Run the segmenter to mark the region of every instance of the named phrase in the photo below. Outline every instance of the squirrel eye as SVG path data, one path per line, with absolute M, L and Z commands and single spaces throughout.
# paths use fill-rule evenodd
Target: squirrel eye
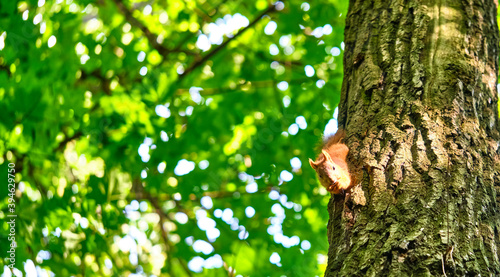
M 336 169 L 335 166 L 332 166 L 332 170 L 335 170 Z

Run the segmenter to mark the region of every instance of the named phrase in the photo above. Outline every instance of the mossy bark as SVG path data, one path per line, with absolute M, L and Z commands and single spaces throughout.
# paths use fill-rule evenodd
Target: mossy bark
M 349 194 L 332 197 L 329 207 L 330 215 L 328 234 L 330 243 L 328 264 L 325 276 L 446 276 L 500 276 L 499 250 L 500 232 L 499 208 L 496 198 L 500 185 L 498 105 L 497 100 L 498 51 L 497 3 L 493 0 L 351 0 L 346 22 L 344 65 L 345 71 L 338 125 L 345 127 L 347 135 L 345 141 L 350 148 L 349 160 L 350 168 L 358 183 Z

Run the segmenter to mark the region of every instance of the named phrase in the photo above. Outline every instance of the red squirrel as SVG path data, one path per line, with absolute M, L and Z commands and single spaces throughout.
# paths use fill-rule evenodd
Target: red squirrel
M 349 149 L 345 144 L 341 142 L 345 135 L 344 130 L 339 130 L 334 135 L 327 138 L 316 161 L 309 159 L 309 162 L 311 166 L 316 172 L 322 185 L 330 192 L 334 194 L 339 194 L 345 191 L 351 187 L 351 177 L 348 170 L 346 159 Z

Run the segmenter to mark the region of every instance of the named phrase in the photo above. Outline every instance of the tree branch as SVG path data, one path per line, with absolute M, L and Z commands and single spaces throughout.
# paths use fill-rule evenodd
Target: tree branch
M 264 53 L 259 51 L 259 52 L 256 53 L 256 57 L 257 57 L 264 61 L 273 62 L 275 61 L 278 62 L 278 63 L 290 68 L 293 66 L 303 66 L 303 63 L 299 61 L 289 61 L 283 60 L 269 59 Z M 250 49 L 247 50 L 250 51 Z
M 208 196 L 214 199 L 229 198 L 234 198 L 235 193 L 239 193 L 241 198 L 241 196 L 251 196 L 268 193 L 277 186 L 270 186 L 261 189 L 254 193 L 250 193 L 242 191 L 236 191 L 232 192 L 228 191 L 218 191 L 204 192 L 201 196 Z M 141 200 L 150 200 L 148 193 L 141 191 L 135 193 L 135 195 L 130 195 L 130 199 Z M 167 193 L 158 193 L 155 198 L 155 199 L 159 201 L 163 201 L 174 200 L 172 195 Z M 188 200 L 199 202 L 202 198 L 194 196 Z M 188 211 L 185 209 L 181 209 L 181 211 Z M 175 200 L 176 204 L 180 203 Z
M 88 72 L 84 70 L 81 71 L 81 75 L 79 79 L 79 81 L 87 80 L 91 77 L 93 77 L 100 81 L 101 87 L 103 91 L 107 96 L 111 95 L 111 91 L 110 86 L 111 80 L 100 74 L 99 69 L 97 69 L 90 72 Z
M 64 148 L 66 145 L 68 143 L 73 140 L 81 137 L 82 135 L 83 137 L 83 132 L 79 131 L 75 132 L 72 136 L 69 137 L 67 137 L 62 141 L 60 142 L 55 151 L 58 152 L 64 150 Z
M 180 52 L 182 47 L 186 44 L 186 42 L 195 37 L 195 33 L 193 33 L 189 32 L 172 50 L 172 52 Z M 223 0 L 219 3 L 208 12 L 202 11 L 205 13 L 209 16 L 208 18 L 204 17 L 204 22 L 208 22 L 211 21 L 212 18 L 211 17 L 215 15 L 215 13 L 219 10 L 221 6 L 227 2 L 227 0 Z M 205 4 L 207 3 L 206 1 Z
M 4 64 L 0 65 L 0 71 L 5 71 L 10 79 L 11 75 L 12 77 L 12 73 L 9 66 L 7 64 Z
M 239 84 L 232 88 L 231 87 L 211 88 L 204 88 L 199 92 L 203 96 L 208 96 L 227 93 L 232 92 L 236 92 L 239 90 L 243 90 L 244 87 L 248 87 L 250 89 L 268 88 L 274 86 L 278 81 L 274 80 L 252 81 L 246 81 L 245 83 Z M 305 78 L 298 78 L 300 79 L 284 80 L 290 84 L 298 83 L 301 84 L 303 83 L 317 81 L 317 79 Z M 181 88 L 176 91 L 176 95 L 181 95 L 189 92 L 190 88 Z
M 173 245 L 171 241 L 169 240 L 167 232 L 164 228 L 164 223 L 166 220 L 166 216 L 156 198 L 151 195 L 143 190 L 142 186 L 138 185 L 135 187 L 140 188 L 140 191 L 146 198 L 151 204 L 160 218 L 160 224 L 161 236 L 166 246 L 166 250 L 169 254 L 167 255 L 172 256 L 172 251 Z M 180 259 L 182 258 L 177 257 L 177 260 L 188 276 L 192 277 L 192 274 L 184 260 Z M 166 258 L 171 259 L 171 256 Z
M 239 36 L 247 30 L 251 28 L 258 22 L 263 18 L 263 16 L 276 10 L 276 8 L 274 5 L 270 5 L 264 12 L 259 15 L 246 27 L 242 29 L 231 38 L 230 38 L 215 48 L 206 55 L 201 59 L 196 61 L 184 71 L 184 73 L 180 75 L 178 81 L 181 81 L 188 75 L 193 71 L 202 65 L 213 56 L 228 45 L 228 44 Z M 119 0 L 114 0 L 117 1 Z
M 153 34 L 145 25 L 133 16 L 132 11 L 125 6 L 121 0 L 112 0 L 123 15 L 124 15 L 126 20 L 132 25 L 140 29 L 143 33 L 152 47 L 158 51 L 161 56 L 166 57 L 169 53 L 176 52 L 182 52 L 188 54 L 194 54 L 190 52 L 178 49 L 169 49 L 164 46 L 157 41 L 157 35 Z

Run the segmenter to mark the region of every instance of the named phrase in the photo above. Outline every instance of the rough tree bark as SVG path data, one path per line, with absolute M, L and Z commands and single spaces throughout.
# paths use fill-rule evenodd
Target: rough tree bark
M 329 205 L 330 217 L 328 232 L 330 246 L 326 276 L 500 276 L 499 248 L 500 234 L 499 208 L 496 197 L 500 187 L 499 136 L 497 97 L 498 52 L 497 0 L 350 0 L 345 33 L 344 79 L 338 124 L 347 131 L 346 142 L 350 149 L 350 169 L 357 176 L 358 184 L 349 195 L 332 197 Z

